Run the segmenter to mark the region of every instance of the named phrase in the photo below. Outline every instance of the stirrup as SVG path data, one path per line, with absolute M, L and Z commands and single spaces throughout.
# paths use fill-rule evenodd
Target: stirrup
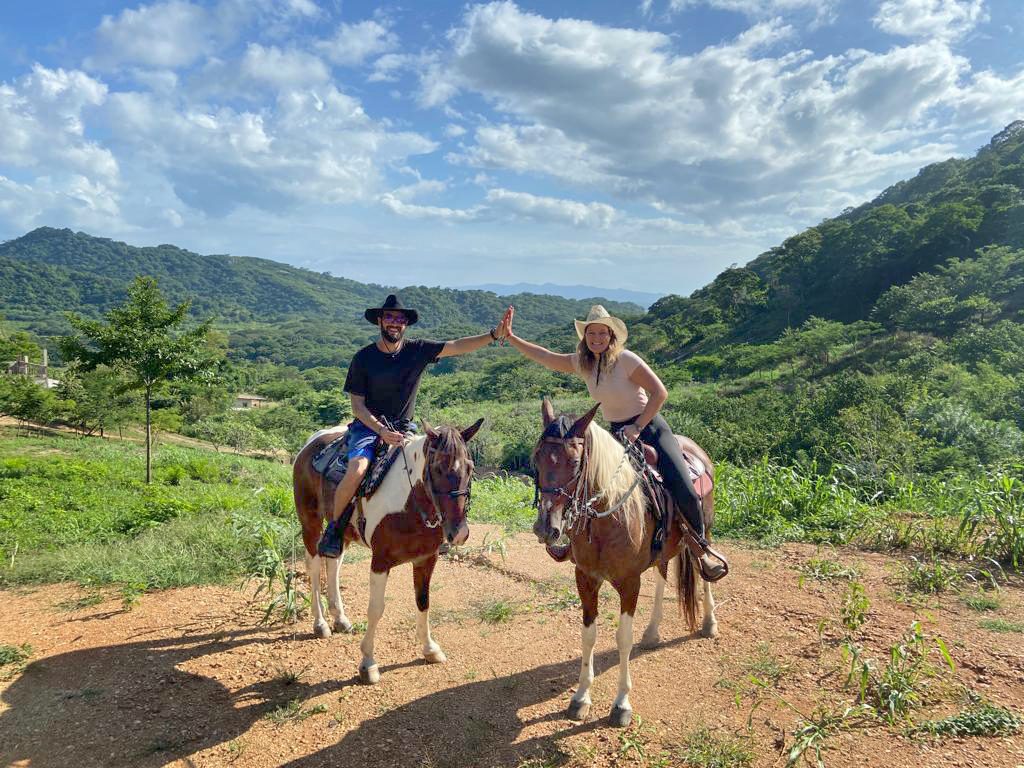
M 696 535 L 687 523 L 685 523 L 683 535 L 686 546 L 696 561 L 701 573 L 702 579 L 709 583 L 713 583 L 725 577 L 729 571 L 729 564 L 725 557 L 719 552 L 711 547 L 709 543 Z M 718 561 L 722 567 L 722 571 L 717 574 L 708 573 L 705 569 L 705 565 L 702 558 L 706 555 Z

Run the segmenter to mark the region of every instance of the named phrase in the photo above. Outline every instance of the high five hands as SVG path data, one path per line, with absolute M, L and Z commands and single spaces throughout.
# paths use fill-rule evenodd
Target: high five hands
M 501 320 L 495 330 L 495 335 L 499 340 L 503 340 L 512 334 L 512 322 L 514 315 L 514 306 L 509 306 L 506 310 Z

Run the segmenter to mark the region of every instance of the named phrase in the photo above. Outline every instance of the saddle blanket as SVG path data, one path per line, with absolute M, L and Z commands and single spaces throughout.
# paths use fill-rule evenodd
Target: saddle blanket
M 346 432 L 333 440 L 321 449 L 314 457 L 312 461 L 313 468 L 330 483 L 338 484 L 347 472 L 348 460 L 347 451 L 348 433 Z M 377 489 L 401 452 L 401 447 L 389 445 L 379 441 L 370 467 L 357 493 L 358 497 L 369 499 Z

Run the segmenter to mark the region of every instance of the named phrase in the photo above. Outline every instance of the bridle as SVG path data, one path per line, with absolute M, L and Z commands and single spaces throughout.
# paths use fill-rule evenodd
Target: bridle
M 583 449 L 578 469 L 564 485 L 556 487 L 541 487 L 539 466 L 535 478 L 534 508 L 539 508 L 540 494 L 551 494 L 565 497 L 563 530 L 570 531 L 585 520 L 605 518 L 615 513 L 626 503 L 642 480 L 646 471 L 646 463 L 637 444 L 625 444 L 623 456 L 612 477 L 616 476 L 625 464 L 632 463 L 637 475 L 633 483 L 617 502 L 600 511 L 595 508 L 594 504 L 607 495 L 607 488 L 590 495 L 586 477 L 591 454 L 591 435 L 588 429 L 583 438 Z M 568 437 L 564 432 L 564 424 L 552 431 L 553 426 L 560 422 L 552 422 L 542 435 L 541 444 L 565 446 L 568 440 L 577 438 Z M 557 436 L 551 432 L 562 432 L 562 436 Z M 634 460 L 638 456 L 639 464 Z
M 450 454 L 442 453 L 439 449 L 434 451 L 432 456 L 429 445 L 430 437 L 427 435 L 427 444 L 424 451 L 425 463 L 423 473 L 424 486 L 431 501 L 433 508 L 434 515 L 431 519 L 421 507 L 420 514 L 424 524 L 429 529 L 435 529 L 444 522 L 444 514 L 438 502 L 438 493 L 435 488 L 431 473 L 431 467 L 438 456 L 450 456 Z M 472 465 L 468 457 L 466 463 L 467 469 L 464 488 L 460 479 L 459 488 L 442 493 L 453 500 L 466 496 L 465 512 L 468 516 L 471 502 Z M 449 459 L 448 467 L 452 466 Z

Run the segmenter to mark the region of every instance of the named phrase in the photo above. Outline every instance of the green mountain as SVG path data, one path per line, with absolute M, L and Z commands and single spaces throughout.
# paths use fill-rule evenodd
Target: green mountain
M 95 316 L 124 301 L 126 287 L 138 275 L 152 275 L 172 302 L 190 300 L 196 317 L 215 316 L 218 326 L 229 332 L 233 356 L 309 367 L 342 363 L 374 334 L 363 318 L 364 309 L 379 302 L 396 288 L 362 283 L 258 258 L 198 254 L 170 245 L 138 247 L 65 229 L 41 228 L 0 245 L 0 309 L 9 320 L 43 337 L 68 333 L 63 311 Z M 611 311 L 628 315 L 643 312 L 640 306 L 598 298 L 575 300 L 524 293 L 501 297 L 491 292 L 412 286 L 400 289 L 404 303 L 419 308 L 421 319 L 416 332 L 445 338 L 484 331 L 493 325 L 509 302 L 516 304 L 518 326 L 528 335 L 540 335 L 554 327 L 568 328 L 571 318 L 584 316 L 592 303 L 605 302 Z
M 762 342 L 775 339 L 787 328 L 798 327 L 812 317 L 847 323 L 873 319 L 900 328 L 892 313 L 895 287 L 914 284 L 923 291 L 927 282 L 933 301 L 945 302 L 950 313 L 971 317 L 970 308 L 958 305 L 974 297 L 992 302 L 982 314 L 988 322 L 1013 317 L 1024 304 L 1024 288 L 1019 281 L 1024 243 L 1024 121 L 1016 121 L 998 134 L 971 159 L 952 159 L 925 167 L 912 179 L 895 184 L 869 203 L 847 210 L 786 240 L 741 268 L 728 269 L 707 286 L 687 297 L 669 296 L 654 304 L 642 322 L 648 352 L 663 359 L 678 359 L 739 342 Z M 1001 277 L 1016 287 L 990 286 L 991 291 L 975 283 L 940 278 L 959 262 L 971 262 L 993 247 L 1006 247 Z M 945 322 L 936 316 L 939 331 Z

